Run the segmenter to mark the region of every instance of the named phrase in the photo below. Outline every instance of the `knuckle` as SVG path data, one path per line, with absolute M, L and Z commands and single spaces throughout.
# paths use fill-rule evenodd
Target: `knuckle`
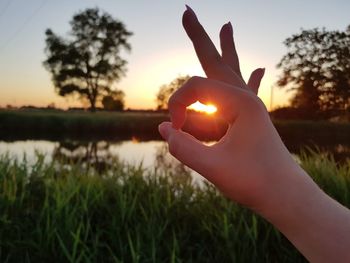
M 186 83 L 177 90 L 169 97 L 168 102 L 168 106 L 169 108 L 173 106 L 178 103 L 179 96 L 178 96 L 181 89 L 185 89 L 190 87 L 194 87 L 198 86 L 201 81 L 205 78 L 197 76 L 193 76 L 187 80 Z
M 172 105 L 173 105 L 175 101 L 174 96 L 170 96 L 168 100 L 168 108 L 172 107 Z
M 195 85 L 203 79 L 202 77 L 196 76 L 192 76 L 187 82 L 187 84 L 191 86 L 194 85 Z
M 247 91 L 245 98 L 245 103 L 248 107 L 246 108 L 250 109 L 251 112 L 255 114 L 258 113 L 263 113 L 268 112 L 264 103 L 259 97 L 254 94 L 250 92 L 248 93 Z
M 267 109 L 264 103 L 259 97 L 254 95 L 255 96 L 254 99 L 255 109 L 261 112 L 263 112 L 267 111 Z

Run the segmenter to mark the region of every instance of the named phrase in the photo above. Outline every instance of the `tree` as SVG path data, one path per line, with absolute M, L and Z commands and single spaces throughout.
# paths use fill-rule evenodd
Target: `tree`
M 104 96 L 102 100 L 102 104 L 105 110 L 112 111 L 122 111 L 124 108 L 124 99 L 125 95 L 123 91 L 113 91 L 108 95 Z
M 168 108 L 168 102 L 169 98 L 171 95 L 173 93 L 179 88 L 188 80 L 190 79 L 190 76 L 186 75 L 187 76 L 180 76 L 176 78 L 168 84 L 162 85 L 159 90 L 156 96 L 157 109 L 159 110 L 163 110 Z
M 287 46 L 288 52 L 281 60 L 277 66 L 283 71 L 276 84 L 281 87 L 285 87 L 297 91 L 291 101 L 292 106 L 309 110 L 315 113 L 319 113 L 333 111 L 338 112 L 350 109 L 350 26 L 344 31 L 327 31 L 324 29 L 302 30 L 301 33 L 286 39 L 284 43 Z
M 70 37 L 65 39 L 57 35 L 50 29 L 46 29 L 46 50 L 47 58 L 44 62 L 44 66 L 51 72 L 54 85 L 56 90 L 60 96 L 78 95 L 83 99 L 88 99 L 90 106 L 90 110 L 95 111 L 97 101 L 111 92 L 111 85 L 125 74 L 127 62 L 119 55 L 122 50 L 130 51 L 131 47 L 127 39 L 133 34 L 128 31 L 123 23 L 115 19 L 106 13 L 102 13 L 98 8 L 84 10 L 74 15 L 70 23 L 71 26 Z

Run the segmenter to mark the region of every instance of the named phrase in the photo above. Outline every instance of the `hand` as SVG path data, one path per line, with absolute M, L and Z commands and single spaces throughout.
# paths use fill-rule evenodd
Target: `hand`
M 220 40 L 222 52 L 221 57 L 211 40 L 199 22 L 193 10 L 188 7 L 183 16 L 183 25 L 188 35 L 192 41 L 198 57 L 207 76 L 211 78 L 210 82 L 216 87 L 210 87 L 206 80 L 198 78 L 193 79 L 171 98 L 169 108 L 172 119 L 172 126 L 168 123 L 163 124 L 160 130 L 162 135 L 173 128 L 180 129 L 185 121 L 185 107 L 180 107 L 189 105 L 197 100 L 205 103 L 205 99 L 194 96 L 189 100 L 184 90 L 191 86 L 198 92 L 198 96 L 205 96 L 212 103 L 216 104 L 223 115 L 228 121 L 230 125 L 226 135 L 221 139 L 220 143 L 208 148 L 188 134 L 174 130 L 174 134 L 182 134 L 186 137 L 175 137 L 179 139 L 169 143 L 170 151 L 175 157 L 203 175 L 200 170 L 208 171 L 208 164 L 212 169 L 231 171 L 233 167 L 223 167 L 223 163 L 234 165 L 231 155 L 224 154 L 230 148 L 234 149 L 233 155 L 237 156 L 235 162 L 240 163 L 246 162 L 248 168 L 259 170 L 254 163 L 258 163 L 262 156 L 268 157 L 271 164 L 277 159 L 269 155 L 270 146 L 268 141 L 264 150 L 258 156 L 254 155 L 255 151 L 248 146 L 252 144 L 263 144 L 264 132 L 266 126 L 283 148 L 286 156 L 291 157 L 281 142 L 269 119 L 267 112 L 263 104 L 255 95 L 258 91 L 259 85 L 264 73 L 263 68 L 253 71 L 247 85 L 243 80 L 240 70 L 238 58 L 233 38 L 232 26 L 229 22 L 223 26 L 220 32 Z M 231 174 L 216 176 L 218 180 L 212 180 L 208 177 L 213 177 L 214 171 L 206 177 L 219 187 L 223 192 L 229 195 L 233 191 L 237 195 L 233 199 L 249 206 L 258 206 L 253 202 L 247 201 L 245 195 L 251 200 L 253 198 L 251 193 L 259 197 L 262 190 L 258 190 L 251 182 L 257 184 L 258 180 L 250 176 L 251 172 L 242 167 L 240 171 L 236 166 L 236 174 L 248 174 L 248 176 L 236 176 Z M 250 102 L 244 102 L 240 111 L 244 111 L 245 126 L 234 124 L 232 115 L 242 101 L 236 105 L 231 101 L 226 105 L 227 109 L 221 106 L 225 103 L 217 98 L 218 93 L 223 84 L 225 91 L 221 98 L 235 100 L 237 96 L 247 97 Z M 234 189 L 223 189 L 229 187 L 228 181 L 234 176 L 238 182 L 238 188 L 245 188 L 243 195 Z M 199 156 L 203 161 L 198 168 L 192 166 L 193 156 Z M 264 124 L 260 120 L 255 123 L 257 127 L 252 127 L 250 122 L 254 122 L 258 115 L 262 117 Z M 232 145 L 231 135 L 236 142 Z M 251 160 L 253 164 L 249 164 L 246 160 Z M 198 148 L 198 153 L 192 153 Z M 242 148 L 248 156 L 243 154 Z M 182 141 L 187 138 L 189 142 Z M 204 87 L 200 83 L 207 87 L 206 91 Z M 178 148 L 184 149 L 179 152 Z M 208 163 L 206 158 L 211 159 Z M 264 199 L 254 197 L 258 200 Z M 184 101 L 188 102 L 184 106 Z M 262 180 L 261 176 L 257 179 Z M 246 129 L 252 132 L 246 132 Z
M 166 122 L 160 125 L 159 130 L 164 139 L 168 141 L 170 153 L 179 160 L 205 177 L 214 184 L 231 199 L 259 211 L 269 200 L 274 198 L 280 189 L 284 189 L 285 178 L 283 176 L 285 170 L 295 171 L 298 167 L 281 141 L 271 122 L 265 106 L 257 96 L 248 90 L 233 86 L 219 81 L 197 77 L 193 77 L 183 86 L 173 94 L 169 101 L 169 107 L 172 123 Z M 180 130 L 185 120 L 186 107 L 198 100 L 203 103 L 210 101 L 218 107 L 218 113 L 229 123 L 229 127 L 225 135 L 219 142 L 212 146 L 206 146 L 192 136 Z
M 241 74 L 238 55 L 237 54 L 233 37 L 233 30 L 230 22 L 224 25 L 223 26 L 220 31 L 220 43 L 222 52 L 222 56 L 220 56 L 213 43 L 202 26 L 199 22 L 195 13 L 190 7 L 186 6 L 187 10 L 184 13 L 182 22 L 185 29 L 194 46 L 198 58 L 208 78 L 219 80 L 251 91 L 257 95 L 260 83 L 265 71 L 263 68 L 258 68 L 252 72 L 247 84 L 245 82 Z
M 226 195 L 233 200 L 249 207 L 264 217 L 273 224 L 312 262 L 349 262 L 350 258 L 349 246 L 350 242 L 350 211 L 333 200 L 323 192 L 319 188 L 295 162 L 284 145 L 271 122 L 267 111 L 264 105 L 256 95 L 263 72 L 262 70 L 254 71 L 246 86 L 240 74 L 238 59 L 233 42 L 232 33 L 228 34 L 229 28 L 228 23 L 222 28 L 220 36 L 223 56 L 219 55 L 211 41 L 189 9 L 183 15 L 183 22 L 187 32 L 192 40 L 199 59 L 209 79 L 197 77 L 192 78 L 173 94 L 169 101 L 169 110 L 172 122 L 165 122 L 159 125 L 159 130 L 163 138 L 168 142 L 170 153 L 182 162 L 204 176 L 215 185 Z M 198 100 L 203 103 L 212 102 L 218 107 L 218 113 L 230 124 L 227 132 L 219 142 L 212 146 L 206 146 L 189 134 L 180 130 L 185 120 L 186 107 Z

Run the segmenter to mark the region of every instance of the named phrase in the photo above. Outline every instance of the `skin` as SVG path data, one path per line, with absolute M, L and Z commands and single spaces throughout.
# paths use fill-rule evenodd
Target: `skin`
M 183 16 L 183 25 L 193 45 L 200 62 L 208 78 L 193 77 L 172 95 L 169 101 L 170 122 L 163 122 L 159 127 L 160 134 L 168 143 L 170 153 L 179 160 L 208 179 L 224 194 L 232 200 L 248 207 L 265 218 L 277 227 L 300 251 L 310 262 L 350 262 L 350 211 L 325 194 L 293 159 L 281 140 L 270 119 L 265 106 L 256 95 L 265 69 L 256 69 L 246 84 L 240 72 L 239 62 L 233 39 L 233 31 L 230 23 L 225 24 L 220 31 L 221 56 L 218 52 L 192 10 L 188 7 Z M 186 107 L 198 100 L 203 103 L 213 102 L 218 108 L 218 113 L 230 124 L 227 132 L 219 142 L 211 146 L 206 146 L 191 135 L 181 130 L 186 117 Z

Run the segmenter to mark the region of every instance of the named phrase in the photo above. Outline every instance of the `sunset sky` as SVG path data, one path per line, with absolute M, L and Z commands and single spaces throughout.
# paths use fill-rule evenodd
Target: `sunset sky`
M 266 67 L 266 72 L 259 94 L 268 107 L 270 106 L 270 91 L 279 74 L 275 66 L 286 52 L 282 41 L 294 33 L 298 33 L 301 28 L 308 29 L 316 27 L 344 30 L 350 23 L 350 1 L 343 0 L 323 1 L 289 1 L 267 0 L 263 1 L 253 0 L 244 1 L 226 0 L 161 1 L 131 0 L 126 1 L 108 0 L 63 0 L 59 1 L 49 0 L 0 0 L 0 107 L 9 104 L 17 106 L 24 105 L 46 106 L 51 103 L 63 108 L 80 105 L 73 100 L 62 98 L 55 94 L 49 74 L 41 64 L 45 59 L 45 29 L 50 28 L 56 33 L 63 35 L 69 30 L 69 23 L 74 13 L 90 7 L 98 7 L 125 23 L 127 29 L 135 33 L 130 39 L 132 51 L 123 55 L 128 62 L 127 76 L 115 85 L 126 93 L 126 108 L 155 108 L 155 95 L 161 85 L 169 82 L 178 76 L 187 74 L 204 76 L 193 50 L 192 45 L 182 27 L 181 19 L 186 3 L 192 7 L 214 42 L 218 46 L 218 32 L 223 24 L 232 21 L 236 45 L 240 57 L 242 72 L 246 79 L 256 67 Z M 273 106 L 286 104 L 290 95 L 275 87 Z

